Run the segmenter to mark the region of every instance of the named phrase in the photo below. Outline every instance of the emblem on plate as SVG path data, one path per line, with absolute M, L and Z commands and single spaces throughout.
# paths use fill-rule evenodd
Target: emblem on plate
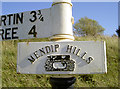
M 46 60 L 45 65 L 45 70 L 48 71 L 74 71 L 75 67 L 75 61 L 70 58 L 70 55 L 51 55 L 46 57 L 49 59 Z

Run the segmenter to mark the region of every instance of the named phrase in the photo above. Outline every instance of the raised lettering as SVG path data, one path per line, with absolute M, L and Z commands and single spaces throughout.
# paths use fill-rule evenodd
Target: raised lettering
M 36 50 L 34 53 L 34 54 L 37 60 L 39 57 L 40 57 L 37 52 Z
M 0 26 L 12 25 L 15 24 L 13 25 L 18 24 L 20 23 L 23 24 L 23 19 L 24 21 L 23 15 L 25 14 L 21 13 L 20 14 L 18 13 L 14 14 L 12 14 L 0 16 Z
M 58 48 L 60 47 L 59 44 L 56 44 L 55 47 L 55 52 L 58 52 Z
M 39 49 L 39 50 L 41 54 L 42 57 L 44 55 L 42 53 L 46 54 L 45 53 L 44 48 L 41 49 Z
M 8 21 L 9 21 L 8 25 L 11 25 L 11 18 L 13 15 L 14 14 L 11 14 L 7 15 L 9 19 Z
M 10 32 L 11 28 L 7 28 L 5 31 L 5 39 L 11 39 L 10 34 Z
M 2 38 L 2 40 L 4 40 L 3 33 L 4 35 L 4 30 L 2 29 L 0 29 L 0 34 Z
M 14 36 L 17 34 L 18 27 L 14 27 L 13 29 L 12 27 L 12 39 L 18 39 L 18 36 Z
M 89 64 L 90 63 L 91 63 L 92 60 L 95 60 L 91 57 L 89 57 L 88 60 L 85 61 Z
M 80 54 L 80 49 L 78 49 L 76 53 L 77 56 L 81 55 Z
M 36 25 L 34 25 L 29 32 L 28 35 L 33 35 L 33 37 L 36 37 L 37 35 L 36 29 Z
M 22 25 L 23 21 L 23 13 L 21 13 L 21 17 L 17 12 L 16 17 L 16 23 L 17 25 L 19 21 Z
M 51 51 L 54 52 L 53 47 L 53 45 L 51 45 Z
M 75 54 L 76 48 L 77 47 L 74 47 L 73 54 Z
M 2 27 L 2 22 L 5 27 L 6 25 L 6 18 L 8 18 L 4 15 L 2 16 L 1 17 L 1 25 Z
M 30 55 L 30 58 L 27 59 L 31 62 L 32 65 L 35 60 L 34 57 Z
M 73 46 L 68 45 L 67 47 L 67 51 L 65 51 L 71 53 L 71 51 Z
M 46 48 L 46 53 L 50 53 L 51 51 L 50 47 L 48 46 L 44 47 Z
M 31 11 L 30 14 L 33 14 L 33 19 L 30 19 L 31 22 L 35 22 L 37 20 L 36 11 Z
M 16 16 L 15 15 L 17 14 L 13 14 L 13 24 L 16 24 Z
M 80 57 L 84 60 L 85 60 L 84 56 L 88 53 L 86 52 Z

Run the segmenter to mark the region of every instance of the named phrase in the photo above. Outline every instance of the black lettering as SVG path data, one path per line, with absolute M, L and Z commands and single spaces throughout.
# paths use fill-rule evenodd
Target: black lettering
M 34 25 L 29 32 L 28 35 L 33 35 L 33 37 L 36 37 L 37 36 L 36 27 L 35 25 Z
M 7 21 L 9 21 L 8 25 L 11 25 L 11 18 L 13 15 L 14 14 L 10 14 L 6 16 L 10 19 Z
M 76 49 L 76 47 L 74 47 L 73 55 L 75 53 Z
M 55 52 L 58 52 L 58 48 L 60 47 L 59 44 L 56 44 L 55 47 Z
M 3 33 L 4 35 L 4 30 L 2 29 L 0 29 L 0 34 L 2 38 L 2 40 L 4 40 Z
M 27 59 L 31 62 L 31 65 L 35 60 L 33 56 L 29 56 L 31 57 Z
M 35 51 L 34 54 L 37 60 L 40 56 L 37 54 L 37 51 Z
M 81 55 L 80 54 L 80 49 L 78 49 L 76 53 L 77 56 Z
M 89 64 L 92 60 L 95 60 L 91 57 L 89 57 L 88 60 L 85 61 Z
M 54 52 L 53 47 L 53 45 L 51 45 L 51 49 L 53 53 Z
M 8 18 L 4 15 L 2 16 L 1 17 L 1 27 L 3 22 L 4 26 L 6 26 L 6 18 Z
M 11 39 L 10 35 L 9 37 L 10 33 L 9 31 L 12 29 L 10 28 L 6 28 L 5 33 L 5 39 Z
M 13 14 L 13 18 L 14 16 L 13 20 L 13 24 L 16 24 L 16 14 Z
M 14 36 L 17 34 L 18 27 L 14 27 L 16 28 L 12 28 L 12 39 L 18 39 L 18 36 Z
M 35 22 L 37 20 L 36 11 L 31 11 L 30 14 L 33 14 L 33 19 L 28 19 L 32 22 Z
M 41 54 L 42 57 L 44 55 L 42 53 L 46 54 L 45 53 L 44 48 L 41 49 L 39 49 L 39 50 Z
M 41 10 L 38 10 L 38 15 L 41 15 Z
M 86 51 L 81 57 L 84 61 L 85 60 L 84 57 L 87 53 Z
M 41 10 L 38 10 L 38 13 L 40 21 L 42 21 L 43 23 L 44 19 L 41 13 Z
M 73 46 L 68 45 L 67 47 L 67 51 L 65 51 L 71 53 L 71 51 Z
M 50 47 L 48 46 L 44 47 L 46 48 L 46 53 L 50 53 L 51 51 Z
M 0 27 L 1 25 L 1 15 L 0 17 Z
M 16 17 L 16 23 L 17 25 L 19 21 L 22 25 L 23 21 L 23 13 L 21 13 L 21 17 L 17 12 Z

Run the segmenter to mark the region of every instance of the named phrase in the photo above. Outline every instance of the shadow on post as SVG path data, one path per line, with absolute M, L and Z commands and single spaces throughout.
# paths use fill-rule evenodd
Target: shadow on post
M 58 77 L 50 77 L 50 80 L 49 81 L 52 87 L 52 89 L 74 89 L 73 84 L 75 83 L 76 79 L 75 77 L 62 77 L 58 76 L 60 77 L 56 76 Z

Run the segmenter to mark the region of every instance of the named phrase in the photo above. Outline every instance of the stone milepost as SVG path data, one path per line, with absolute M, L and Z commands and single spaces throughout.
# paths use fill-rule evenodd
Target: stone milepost
M 106 63 L 106 52 L 105 43 L 103 42 L 91 42 L 93 41 L 85 42 L 79 42 L 75 41 L 77 42 L 72 43 L 74 42 L 32 42 L 28 43 L 24 42 L 23 43 L 19 43 L 18 48 L 18 55 L 17 68 L 17 72 L 21 73 L 36 74 L 83 74 L 100 73 L 106 73 L 107 71 L 107 69 L 106 65 L 103 64 Z M 25 49 L 27 50 L 24 50 Z

